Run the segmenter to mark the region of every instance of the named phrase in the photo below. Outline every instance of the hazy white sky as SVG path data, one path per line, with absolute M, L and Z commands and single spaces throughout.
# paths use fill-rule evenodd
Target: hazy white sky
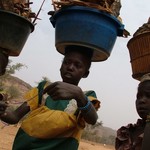
M 91 72 L 88 78 L 82 80 L 79 86 L 83 88 L 83 90 L 90 90 L 92 89 L 96 91 L 97 95 L 101 102 L 101 107 L 98 112 L 99 116 L 99 121 L 102 121 L 104 126 L 110 127 L 116 129 L 131 122 L 136 122 L 137 116 L 135 108 L 135 102 L 136 96 L 137 86 L 139 82 L 132 78 L 132 73 L 129 54 L 127 47 L 126 48 L 127 43 L 134 33 L 143 23 L 147 22 L 150 15 L 150 6 L 149 0 L 144 0 L 140 1 L 134 0 L 122 0 L 122 6 L 120 14 L 126 29 L 131 33 L 131 37 L 127 38 L 118 37 L 112 52 L 110 56 L 107 61 L 101 62 L 97 62 L 93 63 L 91 68 Z M 35 82 L 41 80 L 43 76 L 48 77 L 52 82 L 56 81 L 61 80 L 59 72 L 59 69 L 63 56 L 56 51 L 55 46 L 55 30 L 52 26 L 49 20 L 49 16 L 47 14 L 48 11 L 53 10 L 53 6 L 51 4 L 51 0 L 46 0 L 42 10 L 39 16 L 42 20 L 38 20 L 33 33 L 31 33 L 21 53 L 18 57 L 9 57 L 15 63 L 19 62 L 24 64 L 29 68 L 25 68 L 16 73 L 15 75 L 35 87 Z M 33 1 L 32 9 L 37 12 L 43 0 Z

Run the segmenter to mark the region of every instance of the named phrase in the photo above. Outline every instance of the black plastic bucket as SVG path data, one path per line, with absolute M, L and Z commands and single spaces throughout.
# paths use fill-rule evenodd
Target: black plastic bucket
M 34 31 L 34 26 L 30 21 L 23 17 L 11 12 L 3 10 L 0 10 L 0 48 L 7 52 L 9 56 L 18 56 L 22 50 L 27 40 L 30 33 Z

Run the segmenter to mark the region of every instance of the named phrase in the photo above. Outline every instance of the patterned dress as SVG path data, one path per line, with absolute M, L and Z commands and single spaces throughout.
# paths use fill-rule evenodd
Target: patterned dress
M 142 143 L 144 134 L 144 130 L 145 124 L 142 119 L 138 119 L 136 124 L 128 124 L 127 126 L 123 126 L 119 129 L 117 131 L 117 135 L 116 139 L 115 148 L 117 150 L 141 150 Z

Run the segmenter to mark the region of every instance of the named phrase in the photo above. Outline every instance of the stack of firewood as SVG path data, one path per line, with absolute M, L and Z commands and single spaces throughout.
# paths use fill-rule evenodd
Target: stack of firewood
M 142 26 L 137 29 L 137 30 L 133 35 L 134 37 L 141 34 L 149 32 L 150 34 L 150 18 L 149 16 L 148 22 L 143 24 Z
M 30 4 L 31 4 L 33 3 L 28 0 L 0 0 L 0 9 L 3 10 L 9 11 L 17 14 L 26 18 L 27 19 L 31 20 L 31 18 L 35 18 L 35 13 L 32 12 L 30 8 Z
M 63 7 L 69 5 L 67 6 L 74 5 L 85 6 L 98 9 L 99 10 L 101 10 L 112 14 L 116 17 L 118 18 L 120 14 L 121 3 L 120 0 L 52 0 L 53 4 L 55 10 L 59 10 L 60 9 Z

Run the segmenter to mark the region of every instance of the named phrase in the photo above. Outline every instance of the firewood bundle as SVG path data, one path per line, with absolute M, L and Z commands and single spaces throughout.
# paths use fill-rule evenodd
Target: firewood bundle
M 133 35 L 134 37 L 141 34 L 149 32 L 150 34 L 150 18 L 149 16 L 148 22 L 143 24 L 142 26 L 137 29 L 137 30 Z
M 63 7 L 66 6 L 74 5 L 85 6 L 98 9 L 99 10 L 101 10 L 112 14 L 116 17 L 119 17 L 120 13 L 121 4 L 120 0 L 53 0 L 53 2 L 52 0 L 55 11 L 58 10 Z
M 35 13 L 32 12 L 30 8 L 30 4 L 31 4 L 33 3 L 28 0 L 0 0 L 0 9 L 3 10 L 9 11 L 17 14 L 26 18 L 27 19 L 31 20 L 31 18 L 35 18 Z

